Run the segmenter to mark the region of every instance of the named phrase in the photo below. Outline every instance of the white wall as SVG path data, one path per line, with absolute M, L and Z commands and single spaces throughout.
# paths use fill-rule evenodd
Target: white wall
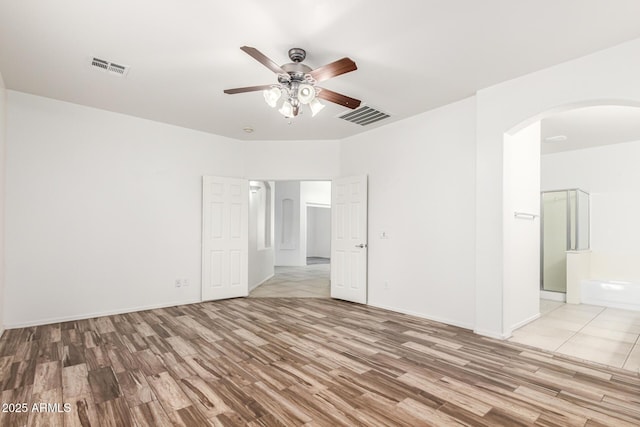
M 308 198 L 303 198 L 307 190 L 302 190 L 300 180 L 328 180 L 340 175 L 340 141 L 327 140 L 321 141 L 303 141 L 243 141 L 245 175 L 251 179 L 262 180 L 277 180 L 274 203 L 275 222 L 274 227 L 274 256 L 275 266 L 306 266 L 306 201 L 320 200 L 324 203 L 326 196 L 318 197 L 316 185 L 312 183 L 307 187 L 311 193 Z M 293 236 L 295 244 L 282 245 L 282 198 L 291 197 L 297 207 L 291 225 L 296 230 Z M 329 199 L 326 203 L 330 205 L 330 192 Z
M 331 209 L 320 207 L 307 207 L 307 257 L 315 257 L 330 258 L 331 250 Z
M 299 261 L 300 265 L 306 265 L 306 258 L 311 255 L 307 255 L 308 243 L 308 220 L 307 215 L 308 213 L 307 206 L 319 205 L 331 207 L 331 181 L 302 181 L 300 184 L 300 246 L 302 249 L 299 254 L 300 258 Z M 329 240 L 329 248 L 331 236 L 329 228 L 326 236 Z M 321 238 L 325 238 L 324 234 Z M 330 257 L 330 251 L 328 256 Z
M 474 310 L 475 164 L 475 99 L 470 98 L 343 140 L 341 167 L 343 176 L 365 174 L 369 177 L 368 295 L 369 304 L 426 317 L 469 328 L 474 326 Z M 387 232 L 388 239 L 379 238 L 381 231 Z
M 243 141 L 245 156 L 245 168 L 246 174 L 250 179 L 273 180 L 324 180 L 331 179 L 340 175 L 340 142 L 331 140 L 319 141 L 308 141 Z
M 640 157 L 640 141 L 637 141 L 546 155 L 542 156 L 542 186 L 544 190 L 571 188 L 581 188 L 590 192 L 591 216 L 591 277 L 595 279 L 628 281 L 640 283 L 640 206 L 640 169 L 637 164 Z
M 249 192 L 249 221 L 248 264 L 249 268 L 248 275 L 249 290 L 253 289 L 274 275 L 274 263 L 273 230 L 272 235 L 271 242 L 265 242 L 265 247 L 259 247 L 258 238 L 258 231 L 265 231 L 259 227 L 258 221 L 262 219 L 259 215 L 259 207 L 260 203 L 264 203 L 271 209 L 270 222 L 271 231 L 274 229 L 274 182 L 267 182 L 272 191 L 268 192 L 265 182 L 251 182 L 261 188 L 255 192 Z M 270 198 L 270 203 L 265 203 L 266 198 Z
M 503 289 L 511 284 L 504 282 L 503 198 L 503 143 L 504 133 L 525 122 L 532 123 L 552 112 L 582 105 L 591 105 L 603 100 L 626 102 L 640 104 L 640 87 L 636 78 L 640 73 L 640 38 L 618 46 L 484 89 L 477 93 L 476 198 L 476 312 L 475 331 L 482 334 L 501 337 L 508 335 L 508 328 L 503 321 Z
M 238 176 L 242 174 L 242 148 L 238 141 L 182 128 L 12 91 L 8 91 L 7 185 L 6 192 L 6 298 L 6 326 L 11 327 L 114 312 L 131 311 L 144 307 L 178 304 L 200 300 L 201 258 L 201 175 Z M 177 278 L 188 279 L 191 286 L 176 288 L 173 284 Z
M 510 335 L 511 331 L 539 317 L 540 273 L 540 132 L 540 122 L 536 122 L 512 135 L 506 135 L 504 142 L 504 228 L 504 272 L 505 282 L 514 284 L 504 289 L 504 322 Z M 516 217 L 515 212 L 538 215 L 530 219 L 520 215 Z
M 275 186 L 275 234 L 276 238 L 275 249 L 275 265 L 280 266 L 306 266 L 307 250 L 307 205 L 320 205 L 331 206 L 331 181 L 276 181 Z M 288 216 L 283 217 L 283 199 L 292 199 L 294 213 Z M 291 231 L 288 242 L 283 242 L 286 227 Z
M 2 75 L 0 73 L 0 337 L 4 331 L 5 319 L 5 302 L 4 297 L 5 279 L 5 265 L 4 234 L 5 198 L 5 158 L 6 136 L 6 130 L 7 126 L 6 119 L 7 102 L 6 97 L 6 91 Z
M 301 199 L 304 204 L 313 204 L 327 206 L 331 206 L 331 181 L 303 181 L 300 183 L 301 193 Z

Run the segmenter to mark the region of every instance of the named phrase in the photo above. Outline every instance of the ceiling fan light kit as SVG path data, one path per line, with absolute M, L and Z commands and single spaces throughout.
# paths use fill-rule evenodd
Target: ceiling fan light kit
M 308 84 L 300 84 L 298 87 L 298 100 L 303 104 L 308 104 L 316 98 L 316 90 L 312 85 Z
M 280 88 L 276 87 L 273 87 L 269 89 L 265 89 L 263 92 L 264 98 L 266 102 L 270 107 L 275 108 L 277 104 L 277 101 L 281 98 L 282 92 Z
M 268 68 L 277 74 L 278 84 L 246 87 L 225 90 L 224 93 L 231 94 L 242 93 L 262 90 L 265 101 L 271 108 L 276 108 L 280 100 L 284 99 L 278 111 L 287 118 L 296 117 L 300 112 L 300 105 L 308 105 L 314 118 L 325 106 L 318 98 L 344 106 L 351 109 L 357 108 L 361 102 L 356 99 L 331 91 L 316 86 L 317 83 L 339 75 L 353 71 L 357 69 L 355 62 L 346 57 L 313 70 L 302 62 L 306 57 L 306 50 L 299 48 L 293 48 L 289 50 L 289 57 L 293 62 L 279 66 L 255 48 L 244 45 L 241 49 Z
M 323 109 L 325 108 L 325 105 L 319 102 L 318 99 L 313 99 L 309 104 L 309 106 L 312 112 L 312 117 L 313 117 Z

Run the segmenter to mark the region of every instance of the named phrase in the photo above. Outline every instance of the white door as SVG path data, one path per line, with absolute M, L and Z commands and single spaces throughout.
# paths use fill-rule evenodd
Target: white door
M 335 179 L 332 183 L 332 228 L 331 251 L 331 297 L 364 304 L 367 300 L 367 175 Z
M 202 301 L 248 296 L 248 181 L 242 179 L 205 176 L 203 180 L 203 246 Z

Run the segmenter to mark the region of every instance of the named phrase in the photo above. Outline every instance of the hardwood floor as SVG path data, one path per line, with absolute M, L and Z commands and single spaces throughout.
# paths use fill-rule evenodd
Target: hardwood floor
M 640 376 L 636 373 L 587 362 L 517 344 L 480 337 L 466 330 L 379 309 L 332 300 L 305 298 L 271 298 L 218 301 L 6 331 L 0 341 L 1 425 L 102 426 L 226 425 L 239 426 L 333 426 L 342 425 L 389 426 L 447 425 L 640 426 Z M 28 411 L 16 413 L 16 405 L 25 403 Z

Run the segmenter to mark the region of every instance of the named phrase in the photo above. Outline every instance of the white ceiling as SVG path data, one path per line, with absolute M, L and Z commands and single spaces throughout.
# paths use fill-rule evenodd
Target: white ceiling
M 541 121 L 541 154 L 548 154 L 552 153 L 634 141 L 640 141 L 640 108 L 624 106 L 595 106 L 572 110 L 554 115 Z M 548 142 L 544 139 L 555 136 L 566 136 L 566 141 Z
M 171 0 L 0 0 L 0 69 L 7 88 L 241 139 L 339 139 L 473 95 L 482 88 L 639 37 L 640 0 L 407 0 L 385 1 L 345 0 L 193 0 L 189 1 Z M 366 128 L 335 118 L 347 110 L 331 103 L 313 120 L 309 113 L 295 119 L 291 125 L 276 111 L 265 105 L 260 92 L 231 95 L 222 94 L 225 88 L 276 83 L 274 74 L 238 48 L 243 45 L 254 46 L 278 63 L 288 63 L 287 50 L 292 47 L 303 47 L 308 53 L 306 62 L 312 69 L 348 55 L 357 63 L 359 70 L 322 83 L 324 87 L 353 97 L 392 114 L 392 118 Z M 122 79 L 89 68 L 90 57 L 94 56 L 131 66 L 128 76 Z M 246 126 L 256 130 L 251 135 L 242 131 Z

